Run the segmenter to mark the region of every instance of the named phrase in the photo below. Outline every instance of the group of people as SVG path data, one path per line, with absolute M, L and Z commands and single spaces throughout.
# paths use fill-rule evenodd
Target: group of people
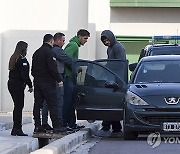
M 22 130 L 22 112 L 24 105 L 24 92 L 26 85 L 29 87 L 29 92 L 34 92 L 34 104 L 33 111 L 34 123 L 35 127 L 34 129 L 34 133 L 44 132 L 47 130 L 51 130 L 55 133 L 60 133 L 68 131 L 72 131 L 75 129 L 79 129 L 85 126 L 76 125 L 76 119 L 74 103 L 73 96 L 73 89 L 74 85 L 72 79 L 72 63 L 78 59 L 79 51 L 79 47 L 87 42 L 90 35 L 89 31 L 85 29 L 80 29 L 75 36 L 71 38 L 69 42 L 63 50 L 62 48 L 65 43 L 65 35 L 60 32 L 56 33 L 54 36 L 50 34 L 46 34 L 43 38 L 43 43 L 41 47 L 34 52 L 32 59 L 31 75 L 34 77 L 33 84 L 29 76 L 30 67 L 26 57 L 28 44 L 23 41 L 19 41 L 17 44 L 14 52 L 10 58 L 9 63 L 9 72 L 8 89 L 12 97 L 14 103 L 13 118 L 13 128 L 10 135 L 19 136 L 28 136 Z M 107 51 L 108 59 L 117 59 L 126 60 L 125 50 L 122 44 L 117 41 L 113 33 L 109 30 L 104 30 L 101 34 L 101 40 L 104 45 L 108 46 Z M 114 132 L 121 132 L 121 125 L 119 121 L 103 121 L 102 126 L 102 131 L 107 131 L 111 129 L 111 124 Z M 50 117 L 52 122 L 52 128 L 48 123 L 48 112 L 50 113 Z M 42 123 L 41 120 L 41 110 L 42 112 Z

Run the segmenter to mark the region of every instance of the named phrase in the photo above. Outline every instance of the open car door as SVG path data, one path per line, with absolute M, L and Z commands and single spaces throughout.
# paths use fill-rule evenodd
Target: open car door
M 105 59 L 107 60 L 88 61 L 84 60 L 80 60 L 76 62 L 73 68 L 73 77 L 75 85 L 73 92 L 73 96 L 75 101 L 75 106 L 77 113 L 77 119 L 80 120 L 122 120 L 123 116 L 123 109 L 127 87 L 128 76 L 127 71 L 128 73 L 128 61 L 115 60 L 111 60 Z

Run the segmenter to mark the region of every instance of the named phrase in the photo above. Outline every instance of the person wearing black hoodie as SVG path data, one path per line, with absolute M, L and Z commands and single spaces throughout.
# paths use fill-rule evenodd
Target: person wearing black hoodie
M 104 45 L 108 47 L 107 49 L 107 53 L 108 59 L 113 59 L 126 60 L 126 55 L 124 46 L 119 42 L 116 40 L 115 36 L 112 31 L 108 30 L 104 30 L 101 34 L 101 40 Z M 122 128 L 120 121 L 103 121 L 102 124 L 102 128 L 101 130 L 105 131 L 109 131 L 111 126 L 112 126 L 112 133 L 120 133 Z

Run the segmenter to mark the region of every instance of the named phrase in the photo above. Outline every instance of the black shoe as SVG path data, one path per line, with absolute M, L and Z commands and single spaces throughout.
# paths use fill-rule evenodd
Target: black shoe
M 112 130 L 112 133 L 122 133 L 122 131 L 120 130 Z
M 44 124 L 40 127 L 42 127 L 42 129 L 47 130 L 53 130 L 53 128 L 48 124 Z
M 68 131 L 67 130 L 67 128 L 62 126 L 62 127 L 57 128 L 53 128 L 53 133 L 58 134 L 64 132 Z
M 67 131 L 74 131 L 71 127 L 67 126 L 66 129 L 67 127 Z
M 37 133 L 45 133 L 47 131 L 40 126 L 35 126 L 33 134 L 34 132 L 34 134 Z
M 80 126 L 76 124 L 74 126 L 70 126 L 68 127 L 74 130 L 79 130 L 83 128 L 85 128 L 85 126 L 83 125 Z
M 102 127 L 101 130 L 104 131 L 109 131 L 110 129 L 111 128 Z
M 28 134 L 24 134 L 22 130 L 23 129 L 19 129 L 13 128 L 11 132 L 11 135 L 14 136 L 28 136 Z

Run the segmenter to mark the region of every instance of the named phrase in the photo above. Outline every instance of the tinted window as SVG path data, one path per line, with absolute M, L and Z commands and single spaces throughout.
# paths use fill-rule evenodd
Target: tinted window
M 78 72 L 77 79 L 77 85 L 82 85 L 98 87 L 105 87 L 105 82 L 108 81 L 114 81 L 115 83 L 115 75 L 114 75 L 110 72 L 101 66 L 96 64 L 88 63 L 83 63 L 85 64 L 80 64 L 79 67 L 80 67 L 82 71 L 79 74 Z
M 118 60 L 110 60 L 112 61 L 108 60 L 110 61 L 106 60 L 108 61 L 98 61 L 98 63 L 106 67 L 115 73 L 120 77 L 127 83 L 128 81 L 128 75 L 127 70 L 128 72 L 127 63 L 129 62 L 126 62 Z
M 178 48 L 166 48 L 158 49 L 154 49 L 150 52 L 150 56 L 159 55 L 180 55 L 180 48 L 176 47 Z

